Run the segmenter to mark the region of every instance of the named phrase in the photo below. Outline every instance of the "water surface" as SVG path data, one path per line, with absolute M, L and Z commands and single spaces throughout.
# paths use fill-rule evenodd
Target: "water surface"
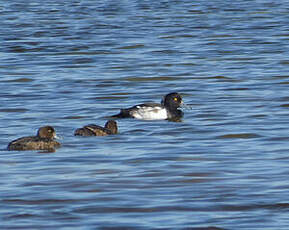
M 288 202 L 289 98 L 288 90 L 289 42 L 288 22 L 289 4 L 285 1 L 201 1 L 194 3 L 190 1 L 73 1 L 30 1 L 16 0 L 2 3 L 0 9 L 1 26 L 0 31 L 0 83 L 1 87 L 0 124 L 1 165 L 0 176 L 1 225 L 3 229 L 260 229 L 288 229 Z M 186 109 L 182 122 L 118 120 L 120 134 L 106 137 L 74 137 L 73 133 L 76 128 L 92 123 L 103 125 L 107 116 L 117 113 L 121 108 L 149 101 L 159 102 L 164 95 L 174 91 L 182 93 L 185 103 L 193 108 Z M 39 127 L 46 124 L 53 125 L 61 139 L 62 147 L 53 153 L 5 151 L 7 144 L 18 137 L 35 134 Z

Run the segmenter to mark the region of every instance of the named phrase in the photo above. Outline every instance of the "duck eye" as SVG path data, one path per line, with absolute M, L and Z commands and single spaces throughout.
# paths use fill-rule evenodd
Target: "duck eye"
M 174 101 L 178 101 L 178 97 L 177 99 L 175 96 Z

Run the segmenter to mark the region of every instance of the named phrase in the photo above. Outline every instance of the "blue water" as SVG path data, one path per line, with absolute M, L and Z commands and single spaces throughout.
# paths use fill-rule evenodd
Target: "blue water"
M 289 28 L 288 23 L 289 5 L 287 1 L 141 1 L 134 0 L 112 1 L 73 0 L 57 1 L 16 0 L 0 2 L 0 119 L 0 150 L 0 209 L 1 229 L 215 229 L 288 229 L 289 223 L 288 213 L 289 118 Z M 122 108 L 149 101 L 159 102 L 164 95 L 175 91 L 182 93 L 183 101 L 192 108 L 184 110 L 185 115 L 181 122 L 155 121 L 143 121 L 128 119 L 118 120 L 119 134 L 105 137 L 74 137 L 73 133 L 75 129 L 91 123 L 104 125 L 107 116 L 117 113 Z M 62 147 L 53 153 L 34 151 L 17 152 L 5 150 L 9 142 L 19 137 L 36 134 L 37 129 L 43 125 L 53 125 L 61 139 Z

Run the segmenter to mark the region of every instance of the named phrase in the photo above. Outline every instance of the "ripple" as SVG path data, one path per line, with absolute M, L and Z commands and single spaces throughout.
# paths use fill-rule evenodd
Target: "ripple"
M 37 199 L 33 200 L 17 199 L 3 199 L 2 202 L 7 203 L 19 204 L 24 205 L 37 205 L 54 204 L 58 204 L 63 203 L 61 204 L 70 203 L 76 203 L 77 201 L 78 200 L 68 199 Z
M 142 44 L 134 44 L 136 45 L 131 45 L 118 47 L 118 49 L 133 49 L 142 48 L 145 46 Z
M 162 76 L 158 77 L 128 77 L 123 79 L 127 81 L 138 82 L 143 82 L 160 81 L 170 81 L 181 80 L 179 79 L 181 78 L 177 77 Z
M 34 79 L 28 78 L 20 78 L 16 79 L 10 80 L 5 80 L 1 82 L 22 82 L 20 83 L 25 82 L 30 82 L 34 81 Z
M 67 116 L 65 117 L 61 118 L 63 119 L 74 120 L 77 119 L 75 120 L 79 119 L 82 119 L 90 117 L 88 116 Z
M 287 104 L 281 104 L 280 107 L 283 107 L 288 108 L 289 106 L 289 104 L 285 103 Z
M 253 133 L 238 133 L 234 134 L 227 134 L 216 137 L 219 139 L 246 139 L 257 138 L 261 137 L 260 135 Z
M 25 112 L 30 111 L 28 109 L 24 108 L 10 108 L 12 109 L 8 108 L 6 109 L 0 109 L 0 112 L 14 113 L 15 111 L 15 113 L 20 112 Z

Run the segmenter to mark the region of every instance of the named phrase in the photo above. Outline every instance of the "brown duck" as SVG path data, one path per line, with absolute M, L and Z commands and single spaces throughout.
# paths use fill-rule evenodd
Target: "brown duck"
M 105 136 L 110 135 L 117 134 L 118 130 L 117 124 L 116 121 L 112 120 L 108 120 L 105 125 L 104 127 L 99 126 L 94 124 L 90 124 L 85 126 L 81 128 L 76 129 L 74 133 L 75 136 Z
M 45 126 L 39 128 L 37 134 L 37 136 L 29 136 L 20 138 L 10 142 L 7 148 L 9 150 L 19 150 L 17 151 L 24 150 L 52 150 L 61 146 L 61 144 L 55 140 L 56 136 L 56 134 L 55 129 L 51 126 Z

